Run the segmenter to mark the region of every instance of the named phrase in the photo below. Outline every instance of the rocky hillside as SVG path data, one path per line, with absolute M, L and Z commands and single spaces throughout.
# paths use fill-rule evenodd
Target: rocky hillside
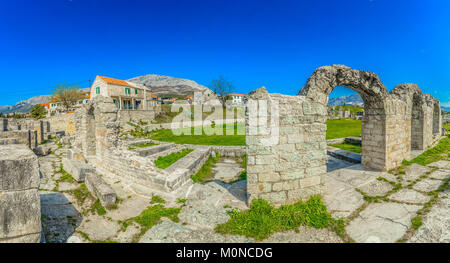
M 357 92 L 356 94 L 345 96 L 338 97 L 329 99 L 328 106 L 333 106 L 344 105 L 344 103 L 347 105 L 361 106 L 363 105 L 363 101 L 359 94 Z
M 191 80 L 166 76 L 157 75 L 153 74 L 148 75 L 140 76 L 129 79 L 128 81 L 139 83 L 151 88 L 153 93 L 154 93 L 161 97 L 167 96 L 176 97 L 184 97 L 192 94 L 196 91 L 203 91 L 208 88 L 195 82 Z
M 0 113 L 5 113 L 3 114 L 15 112 L 18 113 L 24 113 L 29 112 L 34 105 L 42 103 L 48 102 L 51 96 L 49 95 L 42 95 L 40 96 L 32 97 L 32 98 L 22 101 L 19 102 L 13 105 L 8 105 L 0 106 Z

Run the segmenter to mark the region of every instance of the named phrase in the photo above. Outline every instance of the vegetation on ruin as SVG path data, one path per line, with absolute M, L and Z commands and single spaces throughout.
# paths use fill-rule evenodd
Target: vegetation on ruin
M 244 123 L 239 123 L 234 125 L 234 131 L 233 135 L 228 135 L 226 131 L 226 125 L 217 125 L 217 129 L 222 129 L 224 135 L 207 135 L 202 128 L 202 135 L 194 135 L 194 127 L 186 128 L 182 131 L 186 131 L 180 135 L 174 135 L 173 131 L 168 129 L 156 130 L 151 132 L 150 138 L 155 140 L 180 144 L 206 145 L 227 146 L 246 146 L 245 135 L 237 135 L 238 126 L 244 126 Z
M 102 216 L 106 214 L 107 212 L 100 202 L 99 199 L 97 199 L 92 206 L 91 209 L 92 212 L 96 212 L 98 215 Z
M 165 200 L 161 197 L 157 195 L 153 195 L 151 200 L 150 203 L 153 204 L 165 204 Z
M 337 120 L 328 120 L 326 121 L 327 127 L 326 138 L 327 140 L 332 139 L 348 137 L 359 137 L 361 134 L 361 121 L 359 120 L 345 119 L 339 119 Z
M 182 149 L 184 150 L 178 152 L 172 153 L 168 155 L 164 156 L 159 156 L 154 162 L 156 167 L 161 169 L 165 169 L 180 159 L 184 157 L 193 151 L 195 150 L 191 149 Z
M 338 148 L 344 150 L 356 153 L 361 153 L 362 149 L 361 145 L 357 144 L 353 144 L 346 142 L 342 143 L 336 144 L 331 144 L 330 146 Z
M 420 155 L 409 161 L 405 160 L 403 161 L 403 165 L 410 165 L 414 163 L 416 163 L 420 165 L 427 165 L 434 162 L 441 160 L 445 160 L 450 161 L 450 136 L 448 136 L 443 139 L 439 141 L 439 143 L 435 146 L 427 150 L 423 153 Z
M 254 200 L 248 210 L 240 211 L 236 209 L 232 209 L 228 212 L 231 218 L 228 222 L 218 225 L 215 230 L 219 233 L 224 234 L 231 234 L 242 235 L 248 237 L 252 237 L 257 240 L 261 240 L 270 237 L 273 233 L 282 231 L 298 229 L 301 225 L 316 228 L 330 228 L 336 231 L 339 236 L 344 236 L 344 220 L 336 220 L 331 217 L 321 199 L 321 196 L 316 195 L 310 197 L 306 202 L 300 201 L 294 204 L 287 205 L 283 205 L 278 208 L 274 208 L 268 201 L 261 199 Z
M 201 168 L 196 174 L 191 176 L 191 180 L 192 179 L 194 183 L 198 183 L 203 182 L 207 180 L 213 176 L 212 167 L 215 167 L 215 163 L 217 163 L 220 159 L 220 154 L 216 154 L 216 157 L 214 157 L 210 156 L 206 162 L 205 162 Z

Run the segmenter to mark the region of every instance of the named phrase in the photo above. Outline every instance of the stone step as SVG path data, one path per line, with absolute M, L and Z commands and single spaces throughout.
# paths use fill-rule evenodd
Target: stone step
M 72 159 L 63 158 L 62 160 L 63 168 L 67 173 L 71 174 L 74 179 L 78 182 L 84 182 L 85 178 L 88 173 L 95 173 L 95 169 L 84 162 L 78 160 Z
M 100 176 L 95 173 L 87 173 L 85 182 L 87 187 L 89 191 L 95 195 L 100 201 L 101 204 L 105 207 L 109 208 L 113 206 L 115 204 L 116 200 L 116 194 L 112 187 L 105 182 Z
M 184 176 L 189 176 L 197 172 L 203 165 L 209 157 L 211 153 L 211 147 L 207 147 L 203 148 L 198 148 L 189 154 L 179 160 L 164 170 L 171 174 L 178 174 Z
M 177 146 L 178 145 L 170 143 L 166 143 L 164 144 L 156 145 L 143 148 L 136 147 L 136 148 L 134 151 L 138 153 L 140 156 L 145 157 L 154 155 L 165 151 Z
M 361 155 L 359 154 L 337 148 L 330 146 L 328 146 L 327 149 L 327 154 L 339 159 L 356 164 L 361 163 Z

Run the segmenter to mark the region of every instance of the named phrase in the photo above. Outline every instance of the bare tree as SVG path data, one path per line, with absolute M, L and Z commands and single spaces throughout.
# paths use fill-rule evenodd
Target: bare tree
M 76 86 L 69 86 L 66 84 L 62 84 L 56 86 L 52 93 L 51 101 L 54 102 L 60 102 L 64 107 L 67 110 L 72 106 L 78 101 L 82 99 L 84 99 L 84 95 L 80 89 Z
M 220 77 L 217 79 L 213 79 L 210 86 L 213 91 L 216 95 L 224 107 L 226 102 L 227 96 L 230 92 L 231 93 L 234 88 L 234 86 L 232 83 L 222 76 L 218 76 Z

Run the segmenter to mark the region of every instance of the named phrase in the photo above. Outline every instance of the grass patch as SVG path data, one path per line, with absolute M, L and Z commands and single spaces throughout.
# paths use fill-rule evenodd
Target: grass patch
M 427 150 L 423 153 L 410 161 L 406 161 L 406 160 L 403 161 L 403 165 L 410 165 L 414 163 L 416 163 L 420 165 L 427 165 L 434 162 L 441 160 L 445 160 L 450 161 L 450 136 L 448 136 L 441 140 L 440 140 L 438 144 L 432 148 L 431 148 Z
M 69 191 L 70 192 L 74 195 L 78 203 L 78 204 L 82 205 L 86 199 L 92 196 L 84 183 L 81 183 L 79 188 Z
M 332 139 L 348 137 L 356 137 L 360 136 L 361 132 L 361 121 L 359 120 L 344 119 L 341 119 L 337 120 L 328 120 L 326 121 L 327 127 L 326 138 L 327 140 Z
M 169 154 L 169 155 L 157 157 L 159 158 L 154 161 L 156 167 L 161 169 L 165 169 L 180 159 L 184 157 L 193 151 L 195 150 L 191 149 L 184 149 L 181 151 L 177 152 Z
M 195 182 L 193 183 L 203 182 L 212 177 L 212 167 L 215 167 L 215 163 L 217 163 L 218 162 L 220 158 L 220 154 L 216 154 L 216 157 L 213 158 L 211 155 L 201 168 L 196 174 L 191 176 L 191 179 Z
M 202 128 L 202 135 L 195 135 L 194 132 L 195 127 L 191 127 L 182 129 L 185 133 L 181 133 L 181 130 L 176 130 L 182 135 L 174 135 L 174 132 L 172 130 L 168 129 L 157 130 L 150 132 L 150 138 L 155 140 L 167 142 L 172 142 L 178 144 L 208 145 L 229 146 L 246 146 L 245 135 L 236 135 L 238 127 L 241 128 L 245 128 L 245 123 L 240 123 L 238 124 L 234 124 L 234 132 L 232 135 L 228 135 L 226 131 L 226 125 L 217 125 L 216 128 L 222 130 L 223 135 L 207 135 Z
M 446 124 L 443 124 L 443 126 L 449 133 L 450 131 L 450 123 Z
M 422 219 L 419 217 L 414 217 L 413 219 L 412 217 L 412 221 L 411 219 L 413 229 L 417 230 L 422 224 Z
M 344 150 L 356 153 L 361 153 L 362 149 L 361 145 L 353 144 L 346 142 L 342 143 L 336 144 L 331 144 L 330 146 L 338 148 Z
M 151 200 L 150 203 L 153 204 L 165 204 L 165 200 L 164 199 L 157 195 L 153 195 Z
M 107 212 L 100 202 L 99 199 L 97 199 L 92 206 L 91 209 L 92 212 L 96 212 L 98 215 L 102 216 L 106 214 Z
M 233 208 L 229 213 L 231 219 L 227 222 L 216 227 L 216 232 L 223 234 L 235 234 L 253 238 L 260 240 L 267 238 L 276 232 L 296 229 L 301 226 L 307 226 L 315 228 L 324 228 L 331 227 L 339 231 L 343 235 L 345 230 L 343 229 L 344 223 L 334 220 L 328 212 L 326 207 L 323 203 L 320 196 L 316 195 L 311 197 L 308 201 L 304 202 L 300 201 L 294 204 L 288 205 L 284 205 L 276 209 L 265 200 L 261 199 L 254 200 L 248 210 L 241 212 Z

